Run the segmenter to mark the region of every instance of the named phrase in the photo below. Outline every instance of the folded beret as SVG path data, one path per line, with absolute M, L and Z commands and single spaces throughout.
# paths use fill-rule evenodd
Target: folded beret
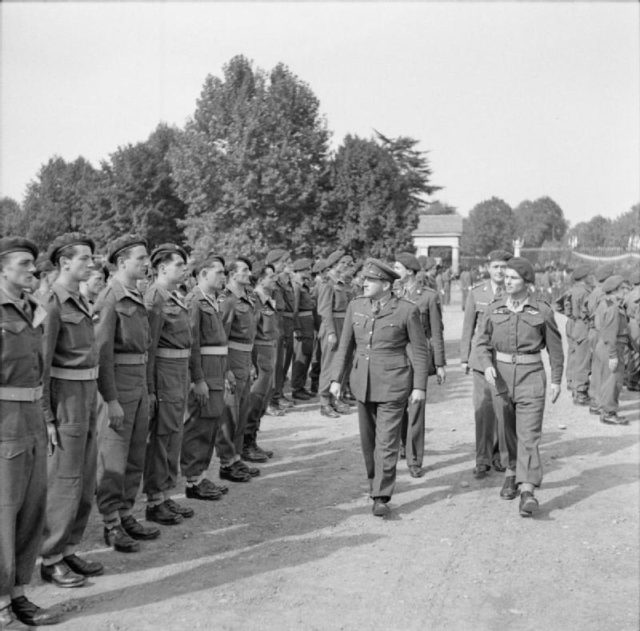
M 401 263 L 404 267 L 415 272 L 421 271 L 421 265 L 416 256 L 408 252 L 402 252 L 397 254 L 395 258 L 397 262 Z
M 152 265 L 155 265 L 160 258 L 168 254 L 178 254 L 186 264 L 188 256 L 184 248 L 176 244 L 170 243 L 165 243 L 158 246 L 151 252 L 150 259 Z
M 38 247 L 30 240 L 18 237 L 5 237 L 0 240 L 0 256 L 14 252 L 23 251 L 31 253 L 35 260 L 38 256 Z
M 362 270 L 362 276 L 365 278 L 392 282 L 400 278 L 400 275 L 395 272 L 392 268 L 376 259 L 368 259 L 365 263 Z
M 109 245 L 107 256 L 107 261 L 111 264 L 115 264 L 118 255 L 126 249 L 137 246 L 143 246 L 147 249 L 148 245 L 146 239 L 138 235 L 128 234 L 129 235 L 124 235 L 116 239 Z
M 513 256 L 512 254 L 504 250 L 498 250 L 494 250 L 490 252 L 487 256 L 487 262 L 498 261 L 509 261 Z
M 587 264 L 580 264 L 573 270 L 572 275 L 573 280 L 578 281 L 583 279 L 587 277 L 591 272 L 591 267 Z
M 528 259 L 521 257 L 511 257 L 507 262 L 507 267 L 516 271 L 525 282 L 531 283 L 535 283 L 535 274 L 533 266 Z M 504 260 L 502 259 L 491 259 L 494 260 Z
M 344 250 L 336 250 L 329 255 L 326 259 L 327 268 L 333 267 L 333 266 L 340 261 L 345 254 Z
M 602 286 L 602 291 L 607 294 L 612 292 L 616 290 L 625 282 L 624 278 L 620 275 L 610 275 L 603 283 Z
M 292 265 L 292 270 L 295 272 L 299 272 L 311 269 L 312 263 L 311 259 L 306 258 L 302 258 L 294 261 Z
M 273 249 L 268 252 L 265 259 L 265 264 L 271 264 L 275 263 L 288 256 L 289 256 L 289 251 L 282 249 Z
M 313 265 L 311 270 L 313 274 L 321 273 L 326 270 L 328 266 L 327 263 L 326 259 L 321 258 L 316 261 Z
M 234 263 L 235 262 L 239 262 L 237 261 L 243 262 L 247 265 L 250 271 L 253 269 L 253 264 L 251 260 L 247 257 L 240 255 L 242 256 L 237 256 L 233 258 Z
M 425 261 L 424 264 L 424 271 L 428 271 L 437 266 L 437 260 L 433 257 L 427 256 Z
M 594 274 L 595 278 L 598 282 L 603 282 L 614 273 L 613 266 L 609 264 L 605 264 L 597 268 Z
M 48 257 L 52 264 L 56 265 L 64 249 L 76 245 L 85 245 L 89 247 L 92 254 L 95 252 L 95 242 L 89 237 L 78 232 L 74 232 L 70 233 L 66 233 L 53 240 L 48 252 Z

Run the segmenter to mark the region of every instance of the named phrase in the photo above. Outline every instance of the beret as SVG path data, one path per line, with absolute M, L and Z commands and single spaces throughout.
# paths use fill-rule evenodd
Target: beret
M 336 250 L 329 255 L 326 259 L 326 264 L 327 268 L 333 267 L 337 263 L 338 263 L 345 254 L 344 250 Z
M 265 264 L 273 264 L 290 255 L 288 251 L 283 249 L 273 249 L 268 252 L 265 259 Z
M 585 264 L 580 264 L 573 270 L 572 275 L 573 280 L 577 281 L 585 278 L 591 273 L 591 269 L 589 265 Z
M 273 262 L 257 262 L 252 269 L 252 276 L 255 281 L 261 276 L 265 269 L 270 268 L 275 274 L 275 270 Z
M 620 275 L 612 275 L 605 280 L 602 285 L 602 289 L 604 293 L 610 293 L 616 290 L 625 282 L 624 278 Z
M 311 259 L 306 258 L 302 258 L 294 261 L 292 265 L 292 271 L 297 272 L 308 270 L 312 268 L 312 263 Z
M 629 279 L 630 283 L 635 285 L 640 284 L 640 269 L 635 269 L 630 272 Z
M 595 278 L 598 282 L 604 282 L 609 276 L 613 275 L 614 270 L 612 265 L 608 264 L 601 266 L 597 268 L 594 274 Z
M 92 254 L 95 252 L 95 242 L 89 237 L 78 232 L 73 232 L 71 233 L 66 233 L 56 238 L 51 245 L 48 252 L 48 257 L 52 264 L 56 265 L 64 248 L 76 245 L 85 245 L 89 247 Z
M 313 265 L 312 270 L 311 268 L 312 273 L 320 273 L 327 269 L 327 264 L 326 259 L 321 258 L 316 261 Z
M 0 256 L 13 252 L 23 251 L 31 253 L 35 260 L 38 256 L 38 247 L 30 240 L 18 237 L 5 237 L 0 240 Z
M 150 261 L 153 267 L 159 259 L 165 255 L 170 254 L 178 254 L 186 264 L 188 257 L 186 251 L 182 247 L 172 243 L 165 243 L 156 247 L 150 254 Z
M 233 262 L 241 262 L 245 263 L 248 267 L 250 271 L 253 269 L 253 264 L 251 260 L 247 257 L 241 255 L 233 258 Z
M 212 253 L 205 256 L 198 257 L 193 263 L 193 268 L 197 274 L 204 269 L 211 267 L 214 262 L 220 262 L 224 268 L 226 264 L 223 256 L 215 253 Z
M 498 250 L 494 250 L 490 252 L 487 256 L 487 262 L 496 261 L 509 261 L 513 256 L 512 254 L 504 250 Z
M 421 271 L 421 266 L 416 256 L 408 252 L 402 252 L 397 254 L 395 258 L 397 262 L 401 263 L 404 267 L 415 272 Z
M 507 267 L 517 272 L 525 282 L 531 283 L 535 283 L 535 274 L 533 266 L 528 259 L 521 257 L 511 257 L 508 261 Z M 491 259 L 494 260 L 503 260 L 501 259 Z
M 118 254 L 124 250 L 133 247 L 142 245 L 147 249 L 148 245 L 146 239 L 138 235 L 128 234 L 129 235 L 124 235 L 114 240 L 110 245 L 108 249 L 107 260 L 110 264 L 115 264 Z
M 424 271 L 428 271 L 437 266 L 437 260 L 433 257 L 427 256 L 425 261 L 424 264 Z
M 365 278 L 392 282 L 400 278 L 400 275 L 387 265 L 376 259 L 368 259 L 363 266 L 362 275 Z

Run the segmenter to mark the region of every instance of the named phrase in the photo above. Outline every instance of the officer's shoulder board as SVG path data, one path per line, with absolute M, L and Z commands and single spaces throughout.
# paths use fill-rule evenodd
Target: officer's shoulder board
M 479 281 L 479 282 L 473 285 L 472 284 L 471 290 L 475 290 L 479 288 L 484 287 L 486 288 L 486 281 L 482 280 L 484 281 Z

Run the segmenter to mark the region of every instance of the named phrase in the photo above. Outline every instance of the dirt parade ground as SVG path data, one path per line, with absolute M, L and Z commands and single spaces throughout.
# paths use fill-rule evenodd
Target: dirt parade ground
M 640 400 L 636 393 L 623 392 L 620 413 L 630 420 L 629 426 L 605 426 L 585 408 L 574 406 L 567 392 L 546 411 L 542 450 L 545 478 L 539 493 L 540 510 L 533 520 L 518 516 L 518 502 L 498 498 L 503 475 L 493 472 L 486 480 L 474 480 L 474 427 L 471 397 L 472 379 L 461 371 L 458 348 L 463 313 L 456 303 L 445 308 L 448 372 L 445 386 L 429 380 L 424 478 L 411 479 L 404 461 L 399 461 L 397 485 L 389 518 L 373 518 L 359 442 L 356 413 L 333 420 L 320 416 L 318 401 L 297 406 L 283 417 L 265 417 L 258 443 L 276 452 L 273 459 L 261 466 L 262 475 L 245 484 L 228 483 L 231 492 L 218 502 L 184 501 L 195 509 L 196 515 L 179 526 L 163 527 L 160 539 L 144 543 L 140 554 L 121 554 L 104 547 L 100 519 L 95 509 L 80 553 L 105 564 L 105 575 L 91 580 L 88 587 L 72 590 L 56 589 L 35 578 L 28 593 L 38 605 L 60 607 L 67 613 L 59 629 L 103 631 L 160 629 L 305 630 L 413 630 L 455 629 L 636 630 L 639 624 L 639 454 Z M 134 514 L 144 520 L 142 496 Z M 218 461 L 209 472 L 217 482 Z M 181 481 L 176 498 L 183 499 L 184 485 Z

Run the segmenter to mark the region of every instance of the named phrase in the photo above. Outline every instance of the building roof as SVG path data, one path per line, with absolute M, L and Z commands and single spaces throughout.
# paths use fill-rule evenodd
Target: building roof
M 412 236 L 419 236 L 454 235 L 459 237 L 462 233 L 463 217 L 457 214 L 443 215 L 438 215 L 420 214 L 417 228 L 413 231 Z

